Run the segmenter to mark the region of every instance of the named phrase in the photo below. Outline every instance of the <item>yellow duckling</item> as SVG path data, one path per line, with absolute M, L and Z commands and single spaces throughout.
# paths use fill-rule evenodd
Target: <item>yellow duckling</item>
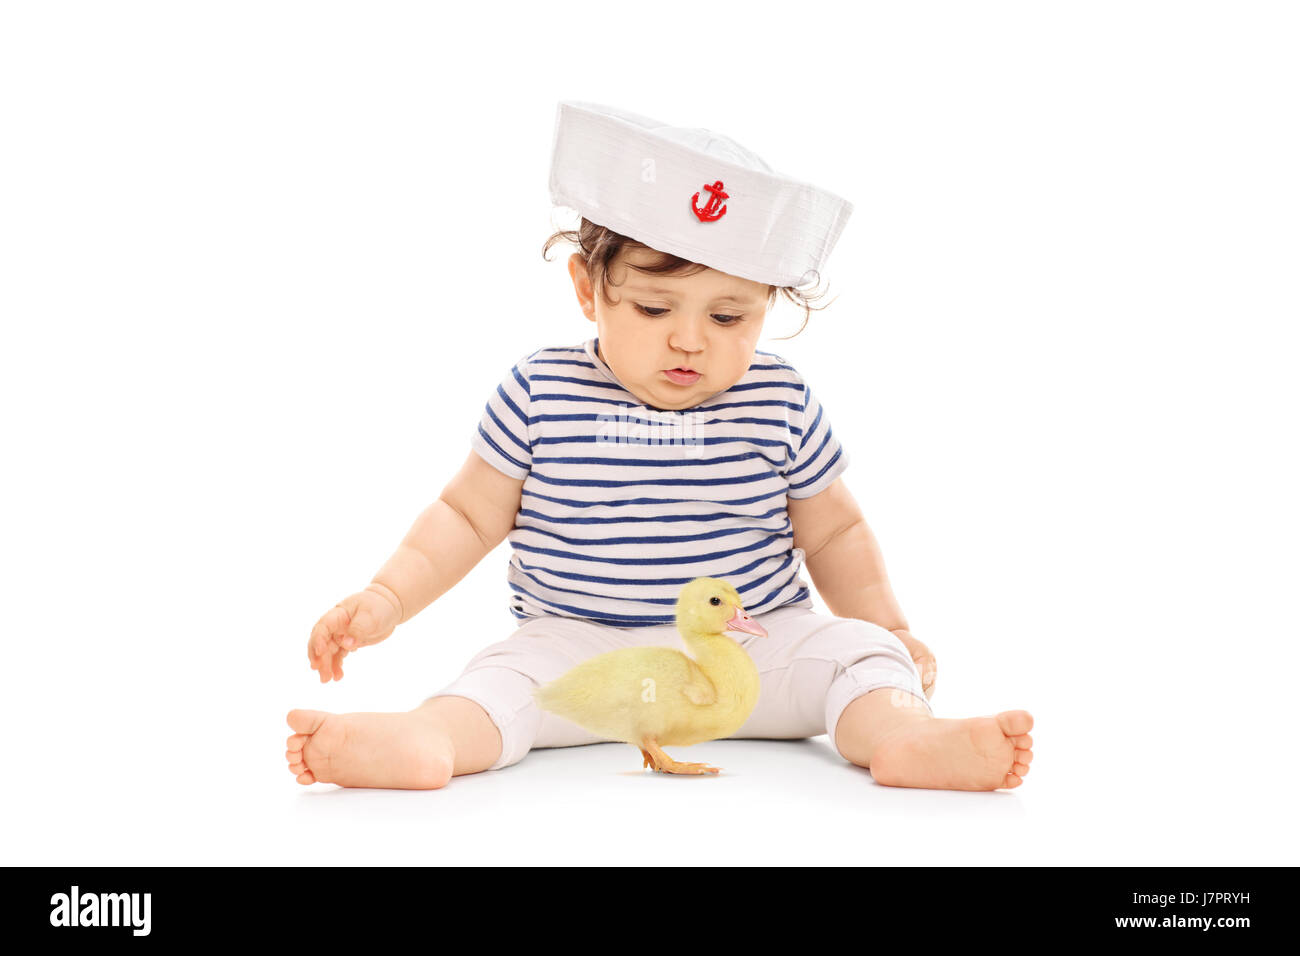
M 629 647 L 594 656 L 533 693 L 541 707 L 601 736 L 624 741 L 641 750 L 644 767 L 667 773 L 699 774 L 719 772 L 717 768 L 701 763 L 679 763 L 663 752 L 659 745 L 683 746 L 730 736 L 744 724 L 758 700 L 760 677 L 749 655 L 723 631 L 728 629 L 766 637 L 768 633 L 745 612 L 737 591 L 722 579 L 700 577 L 683 586 L 676 604 L 676 626 L 692 656 L 668 647 Z

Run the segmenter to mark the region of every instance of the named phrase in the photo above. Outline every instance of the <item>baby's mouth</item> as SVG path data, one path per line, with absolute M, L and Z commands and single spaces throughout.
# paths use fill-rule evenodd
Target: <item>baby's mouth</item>
M 691 385 L 698 381 L 701 376 L 701 372 L 679 368 L 674 369 L 666 370 L 664 373 L 669 380 L 678 385 Z

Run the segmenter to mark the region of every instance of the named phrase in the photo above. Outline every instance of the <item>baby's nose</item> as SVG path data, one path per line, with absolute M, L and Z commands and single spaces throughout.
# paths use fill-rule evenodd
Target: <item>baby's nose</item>
M 704 337 L 702 328 L 700 323 L 694 320 L 686 320 L 673 328 L 669 338 L 669 347 L 683 352 L 696 353 L 704 349 Z

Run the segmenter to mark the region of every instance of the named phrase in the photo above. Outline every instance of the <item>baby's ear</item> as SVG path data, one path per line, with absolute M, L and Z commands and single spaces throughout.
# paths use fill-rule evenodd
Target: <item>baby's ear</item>
M 569 257 L 568 268 L 581 309 L 589 320 L 595 321 L 595 304 L 594 300 L 595 292 L 585 263 L 580 254 L 574 253 Z

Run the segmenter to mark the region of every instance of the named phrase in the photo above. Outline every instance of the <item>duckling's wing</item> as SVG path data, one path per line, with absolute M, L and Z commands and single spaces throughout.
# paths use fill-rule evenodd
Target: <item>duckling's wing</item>
M 700 706 L 708 706 L 716 703 L 717 699 L 716 687 L 694 660 L 686 657 L 688 678 L 681 688 L 683 695 L 693 704 Z

